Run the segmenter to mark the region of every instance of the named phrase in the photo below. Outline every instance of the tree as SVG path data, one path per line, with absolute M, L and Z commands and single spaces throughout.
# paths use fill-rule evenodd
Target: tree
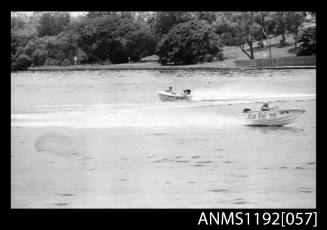
M 271 40 L 275 35 L 276 22 L 274 19 L 274 13 L 272 12 L 259 12 L 255 14 L 255 20 L 257 24 L 261 26 L 262 35 L 267 39 L 267 43 L 269 51 L 269 56 L 271 59 Z
M 297 55 L 298 56 L 302 56 L 315 55 L 316 53 L 316 27 L 309 27 L 300 32 L 297 38 L 297 42 L 302 43 L 298 48 Z
M 238 45 L 238 43 L 236 37 L 236 26 L 234 22 L 229 18 L 223 14 L 220 14 L 213 25 L 214 28 L 216 33 L 219 35 L 222 43 L 227 46 L 231 46 Z
M 291 34 L 292 34 L 295 42 L 294 45 L 296 49 L 297 44 L 296 39 L 296 38 L 300 28 L 304 20 L 304 16 L 302 12 L 286 12 L 285 15 L 285 22 L 287 31 Z
M 166 12 L 157 12 L 155 15 L 153 22 L 153 29 L 156 35 L 160 37 L 165 34 L 167 34 L 172 27 L 177 24 L 186 22 L 192 19 L 194 19 L 193 18 L 192 14 L 188 12 L 173 11 L 170 11 Z
M 286 18 L 287 17 L 286 12 L 282 11 L 278 11 L 280 12 L 276 12 L 273 17 L 274 17 L 275 23 L 276 21 L 276 26 L 275 31 L 276 35 L 281 35 L 282 37 L 281 42 L 280 40 L 280 45 L 281 47 L 285 46 L 285 34 L 287 33 Z
M 305 17 L 305 13 L 303 12 L 286 12 L 280 11 L 282 12 L 277 12 L 274 14 L 274 18 L 276 22 L 276 35 L 282 35 L 281 46 L 285 46 L 285 34 L 287 33 L 292 34 L 294 39 L 296 37 L 300 27 L 304 21 Z M 295 47 L 296 47 L 296 42 L 294 43 Z
M 77 56 L 82 53 L 77 45 L 77 35 L 74 31 L 70 30 L 66 30 L 57 35 L 53 36 L 46 36 L 38 38 L 32 39 L 25 45 L 24 50 L 25 54 L 32 58 L 32 66 L 40 66 L 45 64 L 49 64 L 53 65 L 62 63 L 66 58 L 72 62 L 73 62 L 74 56 Z
M 208 11 L 198 11 L 200 12 L 195 12 L 195 14 L 199 20 L 204 20 L 208 22 L 210 24 L 211 24 L 216 21 L 217 17 L 216 12 Z
M 132 61 L 138 61 L 143 57 L 153 54 L 155 50 L 156 45 L 155 40 L 151 33 L 149 29 L 145 27 L 144 27 L 132 32 L 127 35 L 127 39 L 126 46 L 127 52 Z
M 11 69 L 14 70 L 27 70 L 29 66 L 30 66 L 32 62 L 30 58 L 26 55 L 23 54 L 19 56 L 15 62 L 11 65 Z
M 40 66 L 44 65 L 45 62 L 47 57 L 47 52 L 44 50 L 42 50 L 38 49 L 34 51 L 31 56 L 32 61 L 32 65 L 35 66 Z
M 26 23 L 23 19 L 23 18 L 16 16 L 12 16 L 11 19 L 11 28 L 12 32 L 14 30 L 22 29 L 24 28 Z
M 39 25 L 37 28 L 37 32 L 39 37 L 47 36 L 51 36 L 59 34 L 60 32 L 64 30 L 65 26 L 67 26 L 70 22 L 70 15 L 67 13 L 63 13 L 57 12 L 55 13 L 44 13 L 41 17 L 39 21 Z
M 211 59 L 211 57 L 217 55 L 220 50 L 221 52 L 221 45 L 220 40 L 218 36 L 214 31 L 213 27 L 206 21 L 202 20 L 192 20 L 187 22 L 176 25 L 169 31 L 169 33 L 163 36 L 157 47 L 157 52 L 159 56 L 159 60 L 161 64 L 171 63 L 178 64 L 194 64 L 202 61 L 206 61 L 206 58 Z
M 235 38 L 235 42 L 240 48 L 243 53 L 247 55 L 250 59 L 254 59 L 253 45 L 253 41 L 254 42 L 261 39 L 262 37 L 262 28 L 255 20 L 255 12 L 241 12 L 239 13 L 235 13 L 232 15 L 230 20 L 233 22 L 233 27 Z M 245 49 L 245 44 L 249 45 L 250 50 L 249 54 Z
M 136 12 L 126 11 L 120 11 L 122 12 L 118 12 L 118 16 L 119 14 L 121 18 L 125 18 L 132 19 L 132 20 L 136 19 Z
M 35 34 L 32 32 L 24 29 L 24 30 L 11 31 L 11 53 L 14 54 L 15 54 L 18 48 L 24 49 L 25 45 L 30 41 L 36 38 L 36 34 Z
M 89 12 L 85 15 L 89 18 L 104 17 L 112 15 L 115 15 L 116 13 L 117 12 L 107 11 L 91 11 Z
M 90 18 L 80 23 L 76 30 L 78 37 L 78 46 L 84 50 L 90 62 L 102 62 L 121 63 L 128 62 L 128 57 L 131 57 L 135 61 L 139 60 L 142 57 L 147 54 L 152 54 L 154 45 L 154 39 L 147 25 L 143 24 L 138 24 L 134 18 L 125 13 L 117 14 L 119 13 L 100 17 Z
M 136 19 L 136 21 L 138 24 L 147 26 L 149 23 L 150 25 L 149 20 L 154 17 L 152 16 L 155 14 L 148 12 L 138 12 Z

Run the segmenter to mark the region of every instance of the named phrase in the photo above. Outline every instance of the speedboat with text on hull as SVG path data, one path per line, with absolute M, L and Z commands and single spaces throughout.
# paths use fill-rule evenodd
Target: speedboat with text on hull
M 242 114 L 241 115 L 245 124 L 245 125 L 252 126 L 281 126 L 292 123 L 293 122 L 300 116 L 305 112 L 305 110 L 297 109 L 279 109 L 277 106 L 267 111 L 252 111 L 249 109 L 244 109 Z

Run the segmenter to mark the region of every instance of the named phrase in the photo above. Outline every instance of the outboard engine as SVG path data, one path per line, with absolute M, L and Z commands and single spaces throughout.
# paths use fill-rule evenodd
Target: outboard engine
M 184 92 L 186 94 L 191 94 L 191 90 L 189 89 L 185 89 Z
M 248 108 L 244 108 L 243 111 L 245 113 L 250 112 L 252 110 Z

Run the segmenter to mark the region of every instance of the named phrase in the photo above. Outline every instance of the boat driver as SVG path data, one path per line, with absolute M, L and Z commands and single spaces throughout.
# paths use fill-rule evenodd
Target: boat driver
M 264 103 L 262 107 L 261 106 L 261 111 L 269 111 L 270 109 L 268 103 Z
M 169 86 L 169 89 L 165 91 L 168 92 L 173 92 L 172 87 L 173 86 Z

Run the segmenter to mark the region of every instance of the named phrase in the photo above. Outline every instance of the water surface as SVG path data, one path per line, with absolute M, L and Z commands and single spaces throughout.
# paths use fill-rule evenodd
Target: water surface
M 30 72 L 13 73 L 11 79 L 12 156 L 11 161 L 11 171 L 12 207 L 36 207 L 67 208 L 76 207 L 99 208 L 159 208 L 163 207 L 178 208 L 316 208 L 316 150 L 315 146 L 316 134 L 316 74 L 314 70 L 216 71 L 136 71 Z M 265 100 L 271 102 L 271 106 L 277 105 L 281 108 L 298 108 L 307 110 L 297 121 L 284 127 L 248 127 L 241 124 L 238 114 L 245 108 L 258 109 Z M 193 101 L 161 102 L 155 92 L 171 85 L 178 91 L 187 88 L 192 89 Z

